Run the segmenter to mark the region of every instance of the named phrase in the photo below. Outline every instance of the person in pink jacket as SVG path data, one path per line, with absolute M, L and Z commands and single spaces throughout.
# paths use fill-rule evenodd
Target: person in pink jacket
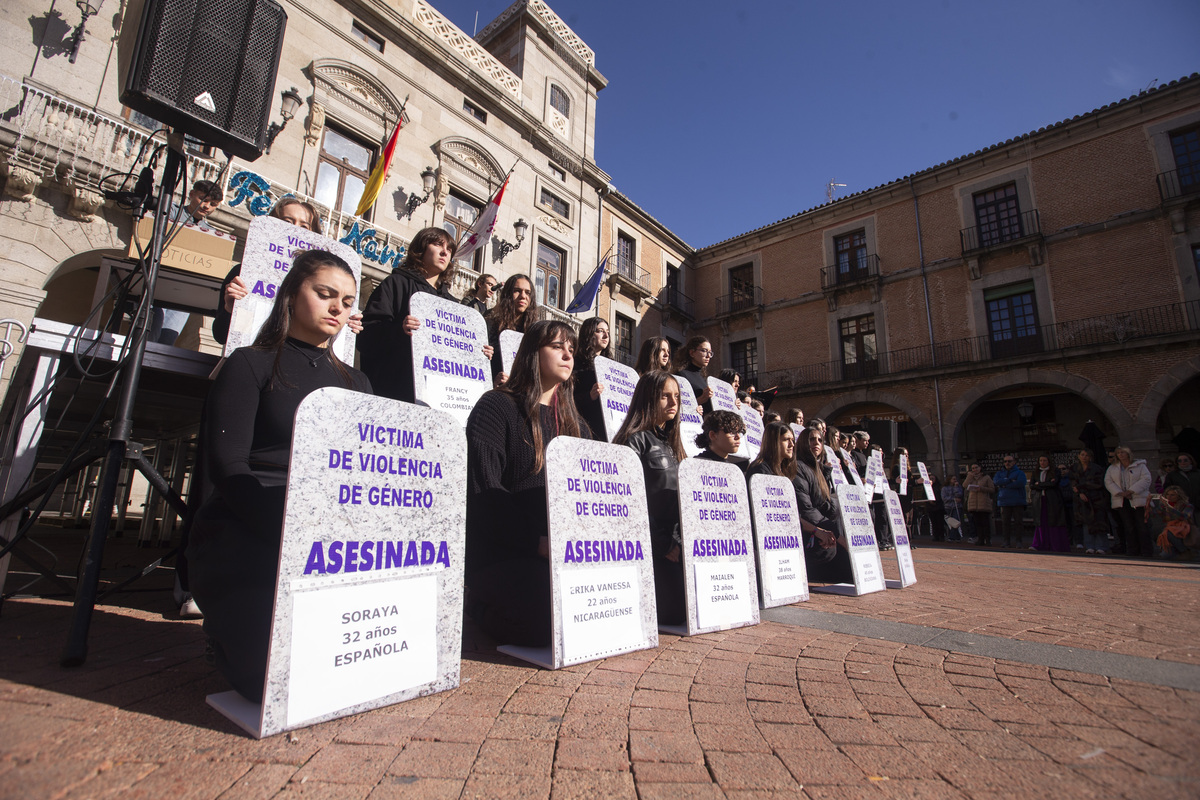
M 1105 485 L 1111 496 L 1114 515 L 1118 521 L 1118 544 L 1112 551 L 1132 556 L 1153 555 L 1153 550 L 1144 520 L 1144 512 L 1152 482 L 1152 478 L 1144 460 L 1133 461 L 1131 450 L 1124 446 L 1118 446 L 1114 452 L 1116 460 L 1108 469 L 1105 475 Z

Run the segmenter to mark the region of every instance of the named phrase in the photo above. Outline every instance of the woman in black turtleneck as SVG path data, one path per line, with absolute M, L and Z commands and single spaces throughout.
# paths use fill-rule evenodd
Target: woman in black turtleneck
M 611 359 L 609 324 L 602 318 L 594 317 L 585 320 L 580 329 L 578 341 L 579 345 L 573 377 L 573 395 L 576 408 L 591 430 L 592 437 L 598 441 L 607 442 L 603 409 L 601 396 L 605 388 L 598 380 L 595 365 L 595 357 L 600 356 Z
M 276 301 L 253 346 L 236 349 L 224 363 L 207 399 L 199 441 L 204 479 L 190 499 L 195 508 L 187 551 L 192 594 L 205 615 L 204 629 L 214 646 L 217 667 L 240 694 L 257 703 L 262 699 L 283 521 L 286 485 L 295 412 L 301 401 L 315 389 L 332 386 L 370 393 L 371 385 L 362 373 L 342 363 L 328 347 L 354 310 L 356 283 L 349 265 L 327 251 L 311 250 L 300 253 L 279 288 Z
M 676 374 L 689 382 L 705 416 L 713 410 L 711 400 L 712 393 L 707 384 L 707 366 L 713 355 L 712 345 L 705 337 L 697 336 L 689 340 L 679 352 Z
M 686 615 L 678 495 L 678 465 L 686 457 L 677 421 L 681 401 L 677 379 L 668 372 L 650 371 L 640 379 L 631 398 L 629 413 L 613 440 L 614 444 L 627 445 L 636 451 L 641 461 L 645 480 L 659 624 L 683 625 Z

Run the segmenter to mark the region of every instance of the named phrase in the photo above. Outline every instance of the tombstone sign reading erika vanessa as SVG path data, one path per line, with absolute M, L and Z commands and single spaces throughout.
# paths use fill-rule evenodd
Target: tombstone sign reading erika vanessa
M 470 413 L 479 397 L 492 386 L 490 361 L 481 350 L 488 342 L 486 324 L 477 310 L 430 293 L 417 293 L 410 299 L 410 313 L 422 322 L 412 335 L 415 396 L 418 402 L 449 413 L 465 428 Z
M 252 345 L 274 304 L 279 285 L 291 267 L 294 256 L 301 251 L 315 249 L 328 251 L 342 259 L 351 267 L 357 288 L 361 290 L 361 258 L 354 249 L 337 241 L 273 217 L 261 216 L 251 220 L 247 233 L 240 275 L 248 290 L 247 296 L 235 301 L 223 355 L 227 356 L 237 348 Z M 333 342 L 334 351 L 344 363 L 354 364 L 355 335 L 345 326 Z M 358 307 L 359 295 L 356 290 L 355 306 Z
M 688 457 L 679 466 L 678 476 L 685 592 L 687 607 L 686 631 L 688 635 L 759 624 L 759 608 L 748 491 L 744 476 L 736 466 L 726 463 Z
M 313 391 L 297 408 L 263 704 L 259 707 L 232 691 L 210 696 L 208 702 L 253 735 L 262 737 L 457 687 L 460 673 L 465 525 L 466 444 L 463 429 L 446 413 L 334 387 Z
M 658 646 L 657 614 L 646 498 L 642 468 L 637 453 L 627 447 L 560 435 L 551 441 L 546 450 L 546 478 L 551 586 L 552 632 L 550 649 L 501 645 L 499 651 L 553 669 Z
M 808 600 L 809 594 L 806 565 L 795 491 L 791 481 L 784 476 L 759 474 L 751 476 L 749 482 L 762 606 L 768 608 Z
M 597 382 L 603 386 L 604 390 L 600 396 L 603 411 L 606 439 L 611 442 L 627 416 L 633 394 L 639 379 L 635 370 L 619 362 L 598 355 L 594 360 Z

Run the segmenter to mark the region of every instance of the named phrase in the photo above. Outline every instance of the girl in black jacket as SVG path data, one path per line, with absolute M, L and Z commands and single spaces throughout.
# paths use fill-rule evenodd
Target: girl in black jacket
M 650 371 L 639 380 L 631 399 L 629 412 L 612 443 L 628 445 L 637 452 L 642 463 L 646 488 L 659 624 L 680 625 L 685 621 L 686 613 L 682 559 L 678 494 L 678 465 L 686 457 L 677 423 L 680 401 L 677 379 L 668 372 Z
M 595 440 L 607 442 L 601 395 L 605 387 L 598 382 L 594 360 L 598 355 L 611 359 L 610 336 L 608 322 L 598 316 L 586 320 L 581 326 L 579 336 L 580 347 L 573 377 L 573 394 L 577 410 L 587 423 Z
M 508 278 L 503 285 L 496 305 L 485 317 L 489 342 L 492 352 L 490 356 L 493 379 L 498 387 L 509 378 L 504 372 L 499 341 L 500 334 L 506 330 L 512 330 L 523 334 L 538 319 L 539 315 L 533 284 L 528 276 L 517 274 Z
M 819 429 L 805 428 L 797 453 L 797 471 L 793 483 L 795 488 L 802 530 L 811 538 L 806 542 L 806 564 L 809 580 L 814 582 L 833 583 L 852 582 L 853 576 L 846 541 L 839 521 L 837 499 L 832 487 L 830 466 L 824 463 L 824 441 Z

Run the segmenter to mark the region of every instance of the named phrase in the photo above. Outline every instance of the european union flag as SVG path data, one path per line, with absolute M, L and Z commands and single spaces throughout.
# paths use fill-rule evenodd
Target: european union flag
M 604 276 L 607 260 L 607 255 L 593 273 L 582 286 L 576 296 L 566 309 L 567 313 L 576 314 L 590 311 L 597 298 Z

